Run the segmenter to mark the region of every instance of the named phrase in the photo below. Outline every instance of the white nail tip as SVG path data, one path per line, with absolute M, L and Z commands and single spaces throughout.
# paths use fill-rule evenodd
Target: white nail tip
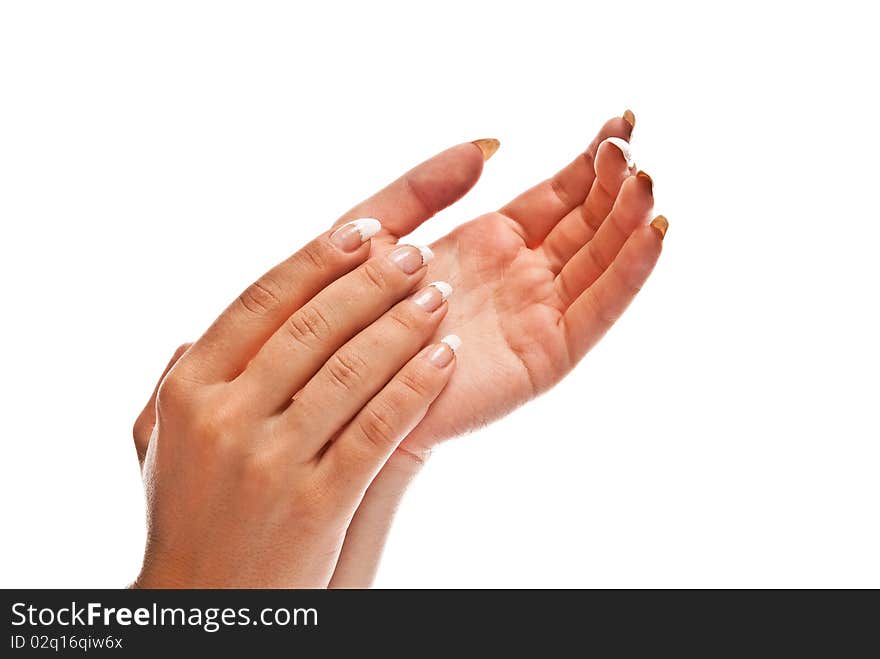
M 430 263 L 433 259 L 434 255 L 432 251 L 428 246 L 423 246 L 417 247 L 421 255 L 423 265 Z
M 441 342 L 445 344 L 456 354 L 462 343 L 462 340 L 457 335 L 451 334 L 443 338 Z
M 350 223 L 357 229 L 363 243 L 365 242 L 378 233 L 382 228 L 379 220 L 372 218 L 359 218 Z
M 630 144 L 626 141 L 617 137 L 608 137 L 605 141 L 615 146 L 621 151 L 625 158 L 627 167 L 632 168 L 636 166 L 633 158 Z
M 437 289 L 441 294 L 442 298 L 444 301 L 451 295 L 453 291 L 453 287 L 449 283 L 442 281 L 436 281 L 429 284 L 431 286 Z

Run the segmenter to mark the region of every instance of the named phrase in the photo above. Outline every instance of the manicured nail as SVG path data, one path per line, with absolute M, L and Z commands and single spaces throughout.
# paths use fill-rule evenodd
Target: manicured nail
M 442 368 L 449 364 L 454 357 L 457 350 L 461 344 L 461 339 L 455 335 L 448 335 L 441 340 L 441 342 L 430 348 L 427 356 L 428 360 L 438 367 Z
M 630 109 L 626 109 L 622 116 L 623 119 L 633 128 L 635 127 L 636 119 L 634 113 Z
M 352 252 L 357 249 L 364 243 L 378 233 L 381 229 L 381 223 L 377 220 L 373 218 L 360 218 L 342 226 L 333 233 L 330 238 L 331 242 L 341 249 L 346 252 Z
M 430 283 L 430 284 L 413 295 L 412 299 L 415 304 L 421 307 L 426 311 L 431 312 L 437 309 L 452 293 L 452 286 L 446 282 L 440 281 Z
M 446 344 L 453 352 L 457 352 L 461 345 L 463 341 L 458 336 L 454 334 L 450 334 L 441 339 L 441 342 Z
M 639 170 L 636 176 L 641 179 L 645 181 L 649 185 L 649 189 L 653 194 L 653 181 L 651 177 L 645 171 Z
M 392 252 L 389 257 L 391 261 L 407 274 L 412 274 L 428 263 L 433 259 L 433 253 L 427 246 L 418 247 L 407 245 L 399 247 Z
M 493 156 L 500 146 L 500 141 L 493 138 L 486 138 L 484 139 L 479 139 L 472 142 L 474 144 L 482 151 L 484 161 L 488 161 Z
M 650 224 L 659 234 L 662 241 L 665 236 L 669 226 L 668 221 L 663 215 L 659 215 L 654 218 Z
M 631 169 L 635 168 L 635 163 L 632 156 L 631 148 L 628 142 L 618 137 L 610 137 L 605 140 L 605 142 L 612 144 L 620 150 L 624 156 L 626 161 L 627 167 Z

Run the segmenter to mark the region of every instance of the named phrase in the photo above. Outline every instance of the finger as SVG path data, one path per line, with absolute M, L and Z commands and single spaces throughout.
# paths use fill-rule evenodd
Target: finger
M 500 212 L 518 223 L 525 234 L 526 242 L 529 247 L 535 247 L 543 241 L 551 229 L 569 212 L 584 202 L 595 178 L 595 172 L 593 164 L 599 144 L 609 137 L 617 137 L 628 141 L 634 127 L 628 118 L 618 117 L 608 120 L 586 150 L 571 163 L 555 175 L 523 193 L 503 207 Z
M 360 267 L 331 284 L 289 317 L 264 345 L 235 383 L 254 402 L 253 409 L 257 413 L 274 414 L 286 408 L 292 398 L 336 351 L 353 336 L 372 323 L 416 287 L 423 278 L 432 254 L 428 248 L 403 245 L 388 253 L 373 257 Z
M 444 151 L 417 166 L 376 194 L 344 214 L 336 225 L 357 217 L 381 217 L 383 222 L 383 230 L 377 237 L 377 241 L 394 242 L 397 238 L 407 235 L 425 221 L 460 198 L 475 185 L 481 174 L 484 162 L 497 150 L 498 140 L 477 140 L 476 142 L 460 144 Z
M 155 425 L 156 415 L 155 403 L 158 390 L 160 385 L 170 370 L 190 347 L 193 343 L 187 343 L 178 347 L 163 371 L 155 386 L 151 396 L 133 426 L 133 437 L 139 461 L 142 465 L 147 447 Z
M 259 349 L 290 315 L 334 281 L 363 263 L 369 257 L 369 239 L 381 229 L 379 221 L 371 218 L 359 218 L 333 231 L 326 232 L 265 274 L 247 288 L 220 316 L 191 349 L 187 359 L 182 365 L 191 377 L 205 382 L 228 381 L 236 377 L 245 367 Z
M 322 456 L 320 466 L 326 478 L 342 484 L 344 494 L 358 500 L 396 448 L 407 435 L 424 417 L 433 401 L 438 397 L 449 380 L 454 369 L 455 353 L 461 343 L 457 336 L 451 335 L 423 350 L 405 365 L 389 383 L 362 409 Z
M 595 161 L 596 178 L 584 203 L 569 212 L 551 231 L 541 247 L 553 271 L 558 273 L 571 257 L 594 236 L 597 230 L 611 210 L 623 183 L 627 178 L 635 173 L 635 169 L 628 143 L 618 138 L 609 138 L 599 146 Z
M 447 311 L 446 300 L 452 289 L 446 282 L 434 282 L 400 303 L 348 342 L 332 355 L 309 382 L 296 394 L 296 398 L 282 416 L 283 435 L 301 438 L 296 449 L 310 458 L 320 453 L 327 441 L 337 434 L 362 407 L 386 385 L 389 381 L 424 345 L 434 333 Z
M 622 186 L 618 197 L 606 220 L 602 223 L 592 240 L 586 243 L 565 265 L 557 276 L 555 282 L 556 292 L 563 308 L 567 307 L 584 291 L 595 282 L 610 265 L 630 235 L 640 226 L 648 222 L 653 206 L 652 181 L 647 174 L 640 172 L 637 176 L 628 178 Z
M 574 362 L 581 359 L 601 338 L 625 310 L 649 276 L 661 252 L 663 238 L 668 224 L 663 216 L 659 216 L 651 224 L 638 228 L 629 238 L 623 248 L 611 264 L 593 285 L 584 292 L 568 309 L 563 316 L 562 321 L 569 352 Z

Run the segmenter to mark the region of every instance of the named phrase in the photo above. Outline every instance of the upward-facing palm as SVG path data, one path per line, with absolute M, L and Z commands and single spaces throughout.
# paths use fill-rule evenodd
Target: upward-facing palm
M 653 203 L 651 179 L 643 174 L 636 176 L 627 155 L 612 143 L 600 143 L 606 136 L 628 137 L 632 127 L 621 119 L 610 121 L 588 150 L 556 176 L 530 190 L 501 209 L 460 226 L 434 244 L 435 261 L 430 265 L 429 278 L 451 282 L 455 289 L 448 314 L 437 334 L 456 333 L 464 340 L 453 380 L 403 446 L 418 450 L 491 421 L 559 381 L 595 343 L 622 312 L 650 272 L 659 255 L 662 232 L 646 226 Z M 394 222 L 383 244 L 396 241 Z M 422 192 L 419 204 L 431 206 Z M 411 182 L 406 185 L 411 194 L 414 188 Z M 417 189 L 426 189 L 424 180 Z
M 464 432 L 500 416 L 549 386 L 573 366 L 560 322 L 564 309 L 554 287 L 555 276 L 541 250 L 529 249 L 511 220 L 498 213 L 491 213 L 461 226 L 433 245 L 437 263 L 431 266 L 430 277 L 451 282 L 456 291 L 450 301 L 449 312 L 439 331 L 440 336 L 455 332 L 463 340 L 455 376 L 410 441 L 435 441 Z
M 621 117 L 609 121 L 588 149 L 555 176 L 529 190 L 499 210 L 462 225 L 432 245 L 435 257 L 428 276 L 453 283 L 455 291 L 437 337 L 454 332 L 464 340 L 452 379 L 421 422 L 370 485 L 349 528 L 332 584 L 361 586 L 370 583 L 395 506 L 413 471 L 412 457 L 439 441 L 493 420 L 560 380 L 611 326 L 647 278 L 659 256 L 666 221 L 660 218 L 646 226 L 653 203 L 651 178 L 634 172 L 625 143 L 604 142 L 605 138 L 629 138 L 632 126 Z M 482 150 L 467 143 L 442 152 L 344 215 L 338 222 L 369 216 L 380 218 L 384 228 L 373 240 L 374 251 L 388 250 L 430 216 L 457 200 L 475 184 L 483 168 Z M 135 425 L 135 442 L 142 459 L 155 423 L 155 392 Z M 182 346 L 169 365 L 169 369 L 187 346 Z

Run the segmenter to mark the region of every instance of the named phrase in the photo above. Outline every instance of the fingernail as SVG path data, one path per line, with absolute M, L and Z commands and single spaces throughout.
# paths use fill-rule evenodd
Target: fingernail
M 331 242 L 345 252 L 352 252 L 357 249 L 364 243 L 375 235 L 381 230 L 381 223 L 377 220 L 373 218 L 360 218 L 344 225 L 336 230 L 330 237 Z
M 461 344 L 461 339 L 455 335 L 448 335 L 441 340 L 441 342 L 432 347 L 429 351 L 427 356 L 428 360 L 438 367 L 442 368 L 449 364 L 453 359 L 457 350 Z
M 612 144 L 620 150 L 624 156 L 626 161 L 627 167 L 631 169 L 635 168 L 635 163 L 632 156 L 631 148 L 628 142 L 618 137 L 610 137 L 605 140 L 605 142 Z
M 426 287 L 415 293 L 412 299 L 415 304 L 421 307 L 426 311 L 431 312 L 437 309 L 451 294 L 453 289 L 451 285 L 446 282 L 440 281 L 431 283 Z
M 408 245 L 399 247 L 392 252 L 389 257 L 391 261 L 407 274 L 412 274 L 428 263 L 433 259 L 433 253 L 428 247 L 424 246 L 418 247 Z
M 669 224 L 667 219 L 663 215 L 659 215 L 653 219 L 650 224 L 659 234 L 662 241 L 665 236 L 668 229 Z
M 622 116 L 623 119 L 633 128 L 635 127 L 636 119 L 634 113 L 630 109 L 626 109 Z
M 653 194 L 653 181 L 651 177 L 645 171 L 639 170 L 636 176 L 641 179 L 645 181 L 649 185 L 649 189 Z
M 473 141 L 472 143 L 478 147 L 482 152 L 484 161 L 488 161 L 493 156 L 500 146 L 500 141 L 493 138 L 486 138 Z

